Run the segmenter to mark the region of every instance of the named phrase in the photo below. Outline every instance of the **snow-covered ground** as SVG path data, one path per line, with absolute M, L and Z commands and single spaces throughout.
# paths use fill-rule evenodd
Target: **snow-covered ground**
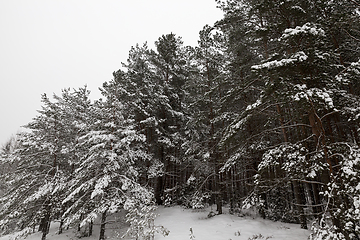
M 311 231 L 300 229 L 300 225 L 275 222 L 268 220 L 264 220 L 260 218 L 253 219 L 252 217 L 239 217 L 227 213 L 209 218 L 207 216 L 211 209 L 204 211 L 193 211 L 188 209 L 184 209 L 180 207 L 164 208 L 160 207 L 159 210 L 160 216 L 156 219 L 156 223 L 162 225 L 168 229 L 171 233 L 166 237 L 156 236 L 156 240 L 166 239 L 171 240 L 177 240 L 190 239 L 190 229 L 191 227 L 196 240 L 247 240 L 257 235 L 259 239 L 286 240 L 306 240 L 310 234 Z
M 190 227 L 193 232 L 194 239 L 199 240 L 243 240 L 254 239 L 287 240 L 306 240 L 311 232 L 307 230 L 300 229 L 300 225 L 269 221 L 258 218 L 254 219 L 251 217 L 239 217 L 227 213 L 209 218 L 207 217 L 211 209 L 201 210 L 194 211 L 177 206 L 168 208 L 159 207 L 158 212 L 159 216 L 156 220 L 156 225 L 162 225 L 167 228 L 170 232 L 168 236 L 156 235 L 155 240 L 179 240 L 190 239 Z M 107 225 L 106 235 L 108 239 L 119 239 L 126 230 L 126 225 L 122 219 L 118 215 L 116 223 Z M 58 223 L 52 223 L 47 239 L 52 240 L 70 240 L 75 239 L 75 232 L 71 229 L 64 231 L 62 235 L 55 234 L 58 227 Z M 95 224 L 93 236 L 81 238 L 85 240 L 97 240 L 99 235 L 99 226 Z M 27 237 L 28 240 L 36 240 L 41 239 L 41 233 L 36 233 Z M 0 237 L 0 240 L 8 240 L 12 238 L 12 235 Z M 113 216 L 112 220 L 116 220 Z

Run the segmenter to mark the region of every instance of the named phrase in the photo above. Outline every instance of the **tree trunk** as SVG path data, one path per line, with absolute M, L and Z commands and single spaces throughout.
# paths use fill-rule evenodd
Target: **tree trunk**
M 313 198 L 311 190 L 311 186 L 310 183 L 305 183 L 307 182 L 303 183 L 304 188 L 305 192 L 304 190 L 305 195 L 306 205 L 311 206 L 313 205 Z
M 325 157 L 326 163 L 328 163 L 329 167 L 329 171 L 330 179 L 332 179 L 333 171 L 332 163 L 328 155 L 328 151 L 325 140 L 325 131 L 323 127 L 321 119 L 318 117 L 314 108 L 314 106 L 309 113 L 309 121 L 312 128 L 312 133 L 313 131 L 315 141 L 316 143 L 322 146 Z
M 93 221 L 91 220 L 89 224 L 89 227 L 88 236 L 92 236 L 93 230 Z
M 58 232 L 58 234 L 62 234 L 63 230 L 64 219 L 62 218 L 61 217 L 59 229 Z
M 80 219 L 80 221 L 77 226 L 77 231 L 80 232 L 81 230 L 80 222 L 83 220 L 83 214 L 81 214 L 80 217 L 79 221 Z
M 280 106 L 277 104 L 276 106 L 278 114 L 279 114 L 279 119 L 281 126 L 282 131 L 285 143 L 286 142 L 288 142 L 288 138 L 286 130 L 284 126 L 284 120 Z
M 61 210 L 59 216 L 60 214 L 60 223 L 58 231 L 58 234 L 62 234 L 63 231 L 64 219 L 62 216 L 65 210 L 64 204 L 63 206 L 62 204 Z
M 48 235 L 50 224 L 50 207 L 49 203 L 46 207 L 45 211 L 46 211 L 41 223 L 42 225 L 41 229 L 42 233 L 42 237 L 41 240 L 45 240 L 46 238 L 47 233 Z
M 222 214 L 222 198 L 220 182 L 220 177 L 219 168 L 216 158 L 215 161 L 215 189 L 216 195 L 215 202 L 216 200 L 217 210 L 218 214 Z
M 161 205 L 163 204 L 162 196 L 163 186 L 163 176 L 160 176 L 156 178 L 155 194 L 154 192 L 156 204 Z
M 297 207 L 297 209 L 300 215 L 300 220 L 301 228 L 304 229 L 308 229 L 307 226 L 307 221 L 306 217 L 304 213 L 303 207 L 300 205 L 303 205 L 302 199 L 301 198 L 300 187 L 298 182 L 297 181 L 293 181 L 294 191 Z
M 38 229 L 39 232 L 42 232 L 44 227 L 45 227 L 45 217 L 41 218 Z
M 320 214 L 322 211 L 322 207 L 318 205 L 320 205 L 320 196 L 318 186 L 318 184 L 314 183 L 312 183 L 312 188 L 313 192 L 314 200 L 315 207 L 313 207 L 313 211 L 316 216 L 317 214 L 317 218 L 320 218 Z
M 230 210 L 232 213 L 235 208 L 235 203 L 234 188 L 233 173 L 234 167 L 231 167 L 228 172 L 228 177 L 227 188 L 228 196 L 230 203 Z
M 106 221 L 107 215 L 107 210 L 105 210 L 102 214 L 101 220 L 100 231 L 99 240 L 105 240 Z
M 261 199 L 263 201 L 263 205 L 259 208 L 259 212 L 260 216 L 264 219 L 266 219 L 266 211 L 268 208 L 267 202 L 267 198 L 266 193 L 261 193 L 260 196 L 260 201 Z

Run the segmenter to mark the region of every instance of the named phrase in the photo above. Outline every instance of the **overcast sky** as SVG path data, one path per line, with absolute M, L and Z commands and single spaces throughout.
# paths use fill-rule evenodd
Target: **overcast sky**
M 198 33 L 206 23 L 210 25 L 222 17 L 222 12 L 216 8 L 215 0 L 41 0 L 0 0 L 0 111 L 0 145 L 4 144 L 12 135 L 21 130 L 20 126 L 27 124 L 37 115 L 36 111 L 41 108 L 40 97 L 44 92 L 49 96 L 55 93 L 59 94 L 63 88 L 79 88 L 86 84 L 91 91 L 91 99 L 97 99 L 101 97 L 98 89 L 104 81 L 109 81 L 112 77 L 112 72 L 118 70 L 121 66 L 121 62 L 126 62 L 130 47 L 138 43 L 142 44 L 147 41 L 150 47 L 154 47 L 154 42 L 163 34 L 173 33 L 182 37 L 185 45 L 197 45 Z

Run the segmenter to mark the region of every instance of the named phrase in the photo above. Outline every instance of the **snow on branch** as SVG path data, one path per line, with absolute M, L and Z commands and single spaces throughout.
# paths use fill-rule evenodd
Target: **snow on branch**
M 290 56 L 290 58 L 278 60 L 269 61 L 259 65 L 254 65 L 250 68 L 253 70 L 257 70 L 268 69 L 268 70 L 280 67 L 282 67 L 305 61 L 306 61 L 308 57 L 303 51 L 299 51 Z
M 281 39 L 285 39 L 290 37 L 293 36 L 301 34 L 310 34 L 314 36 L 325 36 L 325 31 L 322 29 L 313 24 L 308 22 L 309 23 L 306 23 L 302 26 L 298 26 L 294 28 L 288 28 L 284 30 L 284 34 L 282 35 Z

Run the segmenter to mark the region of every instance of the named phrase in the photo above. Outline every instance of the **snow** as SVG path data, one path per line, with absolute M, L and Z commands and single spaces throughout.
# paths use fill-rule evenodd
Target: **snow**
M 204 210 L 197 210 L 185 209 L 179 206 L 173 207 L 159 207 L 157 211 L 158 216 L 155 221 L 155 225 L 162 225 L 170 231 L 169 235 L 165 237 L 159 234 L 155 235 L 155 240 L 177 240 L 190 239 L 190 229 L 191 227 L 196 240 L 217 240 L 221 239 L 228 240 L 247 240 L 255 236 L 263 236 L 263 239 L 280 240 L 307 240 L 311 231 L 302 229 L 301 230 L 300 225 L 277 222 L 247 216 L 241 217 L 229 214 L 226 208 L 224 214 L 215 216 L 210 218 L 207 217 L 212 209 L 210 207 Z M 107 224 L 107 229 L 105 234 L 108 240 L 113 239 L 119 239 L 126 231 L 128 225 L 124 221 L 124 212 L 119 215 L 112 216 L 108 219 L 115 223 Z M 65 240 L 76 239 L 74 229 L 65 230 L 63 234 L 55 234 L 60 223 L 52 223 L 50 231 L 47 237 L 48 240 Z M 95 223 L 92 237 L 83 237 L 84 240 L 97 240 L 99 235 L 99 225 Z M 37 232 L 27 237 L 26 240 L 36 240 L 41 238 L 41 233 Z M 12 240 L 15 234 L 0 237 L 0 240 Z
M 306 23 L 302 26 L 298 26 L 294 28 L 289 28 L 284 30 L 284 34 L 282 36 L 283 39 L 287 38 L 291 36 L 297 35 L 302 33 L 304 34 L 308 33 L 315 36 L 317 35 L 321 36 L 325 36 L 325 32 L 323 29 L 319 28 L 317 28 L 314 24 L 308 23 Z
M 299 6 L 292 6 L 291 8 L 292 10 L 296 10 L 302 12 L 302 13 L 306 13 L 306 11 L 302 8 Z
M 111 180 L 109 175 L 106 175 L 104 176 L 98 180 L 95 186 L 95 188 L 91 195 L 91 199 L 98 195 L 102 195 L 104 193 L 104 189 L 109 185 L 109 183 Z
M 165 226 L 170 232 L 166 238 L 158 234 L 155 238 L 155 240 L 177 240 L 190 239 L 190 227 L 196 240 L 217 240 L 222 239 L 226 240 L 230 239 L 235 240 L 247 240 L 255 235 L 262 235 L 265 239 L 267 238 L 275 240 L 286 240 L 290 239 L 295 240 L 304 240 L 309 238 L 310 231 L 302 229 L 296 224 L 290 224 L 261 219 L 262 218 L 240 217 L 226 213 L 221 215 L 217 215 L 211 218 L 207 217 L 211 209 L 199 210 L 184 209 L 178 206 L 169 208 L 159 207 L 158 212 L 160 215 L 155 219 L 155 224 Z
M 263 63 L 263 64 L 258 65 L 254 65 L 250 68 L 254 70 L 269 69 L 274 69 L 274 68 L 287 66 L 295 63 L 300 62 L 306 61 L 308 57 L 303 51 L 299 51 L 299 52 L 294 53 L 291 57 L 287 59 L 275 60 Z
M 304 88 L 304 85 L 295 85 L 295 89 L 299 90 L 299 92 L 298 92 L 292 97 L 294 101 L 299 101 L 303 99 L 309 100 L 309 98 L 311 98 L 315 97 L 325 104 L 329 109 L 334 109 L 335 111 L 333 100 L 330 95 L 332 93 L 330 90 L 314 88 L 308 89 L 306 91 L 306 85 Z
M 262 102 L 261 99 L 257 99 L 257 101 L 253 104 L 247 106 L 246 111 L 250 111 L 250 110 L 255 108 L 261 105 Z
M 187 183 L 189 185 L 194 181 L 197 179 L 192 175 L 188 178 Z M 359 183 L 359 185 L 360 185 L 360 184 Z
M 314 170 L 310 170 L 312 171 L 306 176 L 310 178 L 315 178 L 317 175 L 315 171 Z
M 115 215 L 109 216 L 107 220 L 109 222 L 106 226 L 106 230 L 105 235 L 107 239 L 119 239 L 130 240 L 130 238 L 121 238 L 126 232 L 129 225 L 125 222 L 125 218 L 124 211 Z M 58 222 L 52 222 L 50 226 L 49 234 L 47 236 L 46 240 L 71 240 L 80 239 L 75 236 L 78 234 L 75 230 L 71 228 L 67 230 L 64 230 L 62 234 L 57 233 L 60 223 Z M 99 219 L 98 218 L 93 227 L 93 235 L 89 237 L 82 237 L 81 239 L 86 240 L 98 240 L 100 231 L 100 224 L 98 224 Z M 37 240 L 41 239 L 42 233 L 40 232 L 36 232 L 26 237 L 26 240 Z M 7 235 L 0 237 L 0 240 L 13 240 L 18 233 Z M 86 228 L 81 228 L 83 232 Z M 23 239 L 22 237 L 18 239 Z

